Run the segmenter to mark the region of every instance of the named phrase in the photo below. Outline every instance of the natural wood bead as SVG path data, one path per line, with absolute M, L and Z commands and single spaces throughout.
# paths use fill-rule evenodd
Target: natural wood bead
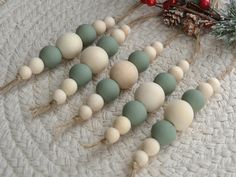
M 109 16 L 107 17 L 105 17 L 104 21 L 106 25 L 107 29 L 109 29 L 115 26 L 116 23 L 114 18 Z
M 95 28 L 97 35 L 100 35 L 105 33 L 106 31 L 106 25 L 104 21 L 100 20 L 96 20 L 93 24 L 94 29 Z
M 158 141 L 153 138 L 147 138 L 143 143 L 141 147 L 143 151 L 147 153 L 148 156 L 153 156 L 157 155 L 160 150 L 160 145 Z
M 210 78 L 208 81 L 208 82 L 212 87 L 214 91 L 215 92 L 219 92 L 221 85 L 218 79 L 216 78 Z
M 21 67 L 19 71 L 19 73 L 20 77 L 24 80 L 26 80 L 30 79 L 32 75 L 32 71 L 31 71 L 30 67 L 29 67 L 25 65 Z
M 151 63 L 156 59 L 157 55 L 157 53 L 154 47 L 150 46 L 146 46 L 148 47 L 145 47 L 144 52 L 147 53 L 148 57 L 149 55 L 149 63 Z
M 182 79 L 184 75 L 183 70 L 178 66 L 174 66 L 172 67 L 167 71 L 174 76 L 177 82 L 179 82 L 181 79 L 182 81 Z
M 185 74 L 187 71 L 188 71 L 190 66 L 189 67 L 189 62 L 185 60 L 180 60 L 177 65 L 178 66 L 182 69 Z
M 136 162 L 139 167 L 145 167 L 143 166 L 147 165 L 149 158 L 146 152 L 142 151 L 143 150 L 139 150 L 137 151 L 136 151 L 133 157 L 133 161 Z
M 81 119 L 86 120 L 90 119 L 92 116 L 92 110 L 89 106 L 85 105 L 82 105 L 81 107 L 80 105 L 79 112 L 78 114 Z
M 65 92 L 67 96 L 70 96 L 74 94 L 75 93 L 76 93 L 78 87 L 76 81 L 70 78 L 66 78 L 68 79 L 65 79 L 62 83 L 61 87 L 64 92 Z
M 206 100 L 208 99 L 213 95 L 214 91 L 212 87 L 209 83 L 201 82 L 197 87 L 198 90 L 201 91 L 204 96 Z
M 58 105 L 65 103 L 67 98 L 66 94 L 63 90 L 59 89 L 58 89 L 54 92 L 53 96 L 53 100 L 55 100 Z
M 94 111 L 92 112 L 96 112 L 102 109 L 104 105 L 104 101 L 102 97 L 98 94 L 92 94 L 88 97 L 87 101 L 87 105 Z
M 113 31 L 112 29 L 111 35 L 117 42 L 120 46 L 122 43 L 124 43 L 124 42 L 126 38 L 126 36 L 124 32 L 120 29 L 114 29 Z
M 113 144 L 118 141 L 120 137 L 120 133 L 119 132 L 116 128 L 111 127 L 107 129 L 105 133 L 105 138 L 108 144 Z
M 44 65 L 43 61 L 39 58 L 33 58 L 30 60 L 29 67 L 30 67 L 33 74 L 40 74 L 44 69 Z
M 126 134 L 131 128 L 131 124 L 130 120 L 126 117 L 122 116 L 120 116 L 116 118 L 114 122 L 113 127 L 117 129 L 120 133 L 122 135 Z
M 131 29 L 127 24 L 126 26 L 125 24 L 121 26 L 121 30 L 125 33 L 126 37 L 128 36 L 131 31 Z
M 162 43 L 158 41 L 154 42 L 152 45 L 155 49 L 157 53 L 157 56 L 159 56 L 163 50 L 163 48 L 164 48 Z

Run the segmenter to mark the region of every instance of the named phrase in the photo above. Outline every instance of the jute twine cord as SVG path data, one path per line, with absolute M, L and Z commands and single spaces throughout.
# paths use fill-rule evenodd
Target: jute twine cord
M 19 76 L 21 75 L 18 74 L 15 79 L 11 81 L 5 85 L 1 87 L 0 88 L 0 92 L 1 94 L 5 94 L 10 91 L 10 90 L 24 80 Z
M 31 112 L 34 118 L 35 118 L 40 115 L 49 111 L 52 109 L 54 109 L 57 105 L 56 101 L 54 100 L 53 100 L 48 103 L 50 104 L 47 104 L 47 105 L 34 108 L 31 109 Z

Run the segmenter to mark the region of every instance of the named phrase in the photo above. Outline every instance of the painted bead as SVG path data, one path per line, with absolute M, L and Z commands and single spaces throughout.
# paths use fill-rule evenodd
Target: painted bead
M 169 95 L 175 90 L 176 86 L 177 85 L 176 80 L 173 75 L 169 74 L 170 73 L 166 73 L 162 72 L 164 73 L 160 73 L 155 77 L 154 82 L 162 87 L 162 88 L 165 93 L 165 95 Z
M 105 140 L 106 139 L 108 144 L 113 144 L 118 141 L 120 137 L 120 133 L 119 132 L 116 128 L 111 127 L 107 129 L 104 136 L 105 136 Z
M 107 17 L 105 17 L 104 21 L 106 25 L 107 29 L 109 29 L 115 26 L 116 23 L 114 18 L 109 16 Z
M 78 87 L 84 86 L 85 85 L 90 81 L 92 80 L 92 73 L 90 69 L 87 65 L 83 64 L 78 64 L 74 65 L 70 70 L 69 73 L 69 77 L 76 81 Z
M 102 96 L 103 100 L 107 103 L 112 101 L 116 99 L 119 95 L 120 94 L 120 90 L 119 86 L 114 80 L 110 79 L 104 79 L 102 80 L 97 84 L 96 89 L 96 93 L 97 93 Z
M 104 105 L 104 101 L 102 97 L 100 95 L 96 94 L 92 94 L 88 97 L 87 101 L 87 105 L 94 111 L 92 112 L 96 112 L 102 109 Z
M 104 70 L 107 66 L 109 62 L 109 59 L 107 54 L 105 50 L 100 47 L 94 46 L 90 46 L 83 50 L 83 51 L 80 58 L 81 63 L 88 65 L 91 70 L 93 74 L 97 74 Z
M 165 120 L 158 120 L 152 127 L 151 132 L 151 136 L 158 141 L 161 146 L 167 145 L 172 143 L 176 138 L 176 130 L 175 128 L 169 121 Z
M 190 125 L 191 124 L 194 117 L 194 113 L 192 108 L 190 104 L 188 102 L 181 100 L 177 100 L 169 103 L 165 109 L 164 114 L 164 118 L 169 121 L 175 126 L 176 130 L 181 131 L 186 130 Z
M 70 78 L 66 78 L 68 79 L 65 79 L 62 83 L 61 87 L 64 92 L 65 92 L 67 96 L 70 96 L 76 93 L 78 87 L 76 81 Z
M 181 60 L 177 63 L 177 67 L 178 65 L 183 71 L 185 73 L 188 71 L 190 66 L 189 67 L 189 62 L 185 60 Z
M 209 83 L 201 82 L 197 87 L 198 90 L 201 91 L 204 96 L 205 100 L 209 99 L 212 95 L 213 95 L 214 91 L 212 87 Z
M 120 29 L 114 29 L 113 31 L 112 29 L 111 35 L 117 42 L 120 46 L 122 43 L 124 43 L 124 42 L 126 38 L 126 36 L 124 32 Z
M 80 37 L 75 33 L 66 33 L 62 35 L 61 35 L 56 42 L 56 46 L 60 49 L 61 52 L 63 57 L 66 59 L 72 59 L 78 56 L 78 55 L 81 51 L 83 47 L 83 43 Z
M 210 78 L 208 81 L 208 82 L 212 87 L 214 91 L 215 92 L 219 92 L 221 85 L 218 79 L 216 78 Z
M 86 24 L 82 24 L 84 25 L 80 25 L 76 30 L 76 34 L 79 35 L 83 43 L 83 47 L 86 47 L 92 44 L 96 39 L 97 38 L 96 31 L 92 25 Z
M 86 120 L 90 119 L 92 116 L 92 110 L 89 106 L 85 105 L 82 105 L 81 107 L 80 105 L 79 112 L 78 114 L 81 119 Z
M 98 46 L 104 49 L 107 53 L 109 57 L 111 57 L 115 55 L 118 51 L 119 44 L 117 42 L 113 37 L 109 36 L 104 36 L 102 37 L 98 40 L 97 45 Z
M 31 71 L 30 67 L 29 67 L 25 65 L 21 67 L 19 71 L 19 73 L 20 77 L 24 80 L 26 80 L 30 79 L 32 75 L 32 71 Z
M 182 79 L 184 75 L 183 71 L 180 67 L 176 66 L 171 67 L 168 71 L 168 72 L 174 76 L 177 82 L 179 82 L 181 79 L 182 81 Z
M 55 100 L 58 105 L 62 104 L 66 102 L 66 98 L 67 98 L 66 94 L 63 90 L 59 89 L 58 89 L 54 92 L 53 96 L 53 100 Z
M 93 24 L 94 29 L 95 28 L 97 35 L 100 35 L 105 33 L 106 31 L 106 25 L 104 21 L 100 20 L 96 20 Z
M 153 112 L 160 108 L 164 103 L 165 99 L 165 94 L 163 90 L 158 84 L 151 82 L 147 82 L 140 85 L 135 92 L 135 96 L 134 94 L 135 100 L 141 101 L 139 102 L 143 103 L 146 108 L 148 112 Z
M 54 68 L 60 64 L 62 60 L 62 55 L 60 51 L 57 47 L 53 46 L 49 46 L 51 45 L 45 47 L 40 51 L 39 58 L 41 58 L 45 66 L 51 69 Z
M 145 167 L 143 166 L 147 165 L 149 158 L 146 152 L 142 151 L 143 150 L 139 150 L 137 151 L 136 151 L 133 157 L 133 161 L 136 162 L 139 167 Z
M 131 62 L 135 65 L 138 70 L 139 74 L 140 73 L 144 71 L 148 68 L 149 64 L 149 58 L 147 54 L 143 51 L 136 51 L 132 53 L 131 53 L 128 59 Z
M 30 67 L 33 74 L 40 74 L 44 69 L 44 64 L 42 60 L 43 59 L 37 58 L 33 58 L 30 60 L 29 67 Z
M 127 89 L 134 85 L 137 82 L 138 78 L 138 71 L 134 64 L 128 61 L 120 61 L 113 66 L 110 71 L 110 78 L 116 81 L 122 90 L 123 89 Z
M 187 91 L 183 94 L 182 99 L 183 100 L 189 103 L 191 106 L 194 112 L 196 112 L 200 111 L 203 107 L 205 103 L 204 97 L 201 91 L 195 89 L 191 89 Z
M 132 126 L 137 126 L 144 122 L 146 120 L 147 116 L 147 111 L 145 107 L 141 102 L 137 101 L 131 101 L 127 103 L 126 103 L 124 107 L 123 106 L 122 115 L 126 117 L 130 120 Z
M 154 42 L 152 45 L 155 49 L 157 53 L 157 56 L 159 56 L 163 50 L 163 48 L 164 48 L 162 43 L 158 41 Z
M 153 156 L 157 155 L 160 150 L 160 145 L 158 141 L 153 138 L 147 138 L 143 143 L 141 147 L 142 150 L 147 153 L 148 156 Z
M 131 28 L 129 26 L 124 24 L 124 25 L 121 26 L 121 31 L 122 29 L 125 34 L 126 36 L 127 37 L 131 31 Z
M 117 129 L 121 135 L 123 135 L 127 133 L 131 128 L 131 124 L 130 120 L 126 117 L 122 116 L 120 116 L 116 118 L 114 122 L 113 127 Z
M 145 47 L 144 52 L 148 54 L 147 55 L 149 56 L 149 63 L 151 63 L 156 59 L 157 53 L 154 47 L 150 46 L 146 46 L 148 47 Z

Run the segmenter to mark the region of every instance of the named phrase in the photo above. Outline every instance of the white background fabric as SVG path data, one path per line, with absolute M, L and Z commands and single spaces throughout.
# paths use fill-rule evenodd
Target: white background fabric
M 52 127 L 61 122 L 69 119 L 77 113 L 79 107 L 86 99 L 89 94 L 93 93 L 97 82 L 108 75 L 108 69 L 83 88 L 64 105 L 47 114 L 43 115 L 38 119 L 33 120 L 29 108 L 47 103 L 51 98 L 53 91 L 58 88 L 62 80 L 68 76 L 68 71 L 73 64 L 79 62 L 77 59 L 50 72 L 46 72 L 24 84 L 20 84 L 9 93 L 0 97 L 0 176 L 5 177 L 67 177 L 78 176 L 83 177 L 88 176 L 109 177 L 116 176 L 121 177 L 129 175 L 132 155 L 144 139 L 149 136 L 151 127 L 157 119 L 163 119 L 163 109 L 151 115 L 145 123 L 121 138 L 118 143 L 110 147 L 100 147 L 92 149 L 84 149 L 80 144 L 94 143 L 101 138 L 106 128 L 112 125 L 115 116 L 120 115 L 124 104 L 129 100 L 133 100 L 133 93 L 140 83 L 152 80 L 160 71 L 166 71 L 179 60 L 189 58 L 193 50 L 194 41 L 191 37 L 181 36 L 171 43 L 149 69 L 140 75 L 138 82 L 132 89 L 122 92 L 120 98 L 108 105 L 100 112 L 94 115 L 92 120 L 83 125 L 79 125 L 71 129 L 58 140 L 54 142 Z M 54 44 L 59 35 L 68 31 L 75 31 L 78 25 L 85 23 L 91 23 L 97 19 L 102 19 L 108 15 L 115 16 L 125 11 L 135 1 L 118 0 L 89 0 L 85 1 L 79 0 L 8 0 L 0 9 L 0 85 L 10 81 L 15 77 L 20 66 L 28 63 L 31 57 L 37 56 L 41 48 L 49 44 Z M 187 131 L 178 134 L 178 138 L 172 145 L 162 148 L 158 157 L 152 158 L 148 166 L 139 172 L 137 176 L 154 177 L 159 176 L 184 177 L 236 177 L 236 122 L 235 118 L 236 102 L 236 73 L 232 72 L 222 83 L 221 92 L 213 97 L 201 112 L 196 115 L 192 125 Z M 225 69 L 233 58 L 231 51 L 226 46 L 209 35 L 205 35 L 201 40 L 202 52 L 173 94 L 166 101 L 180 98 L 186 89 L 196 87 L 198 82 L 207 80 L 210 76 L 215 76 Z M 143 48 L 156 40 L 165 41 L 175 30 L 162 25 L 160 18 L 149 20 L 135 27 L 125 43 L 120 49 L 117 55 L 110 60 L 109 68 L 120 59 L 126 59 L 132 51 Z M 126 20 L 127 21 L 150 11 L 148 7 L 142 7 Z

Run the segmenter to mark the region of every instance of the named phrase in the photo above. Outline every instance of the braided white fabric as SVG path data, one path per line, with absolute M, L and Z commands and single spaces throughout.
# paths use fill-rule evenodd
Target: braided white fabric
M 95 142 L 103 136 L 105 128 L 109 127 L 116 116 L 121 114 L 122 106 L 129 100 L 133 99 L 133 93 L 140 83 L 152 80 L 158 72 L 165 71 L 179 60 L 190 57 L 194 44 L 194 40 L 185 36 L 181 36 L 170 45 L 146 72 L 141 74 L 138 83 L 131 89 L 122 93 L 119 99 L 108 105 L 100 112 L 94 115 L 93 119 L 87 123 L 72 128 L 58 140 L 54 141 L 52 129 L 58 122 L 68 120 L 77 113 L 79 107 L 89 94 L 93 93 L 97 82 L 108 75 L 108 69 L 96 78 L 69 100 L 68 104 L 62 106 L 50 113 L 43 115 L 39 119 L 33 120 L 29 108 L 47 103 L 51 98 L 53 92 L 67 76 L 70 68 L 77 60 L 59 67 L 51 72 L 47 72 L 31 80 L 26 84 L 22 84 L 12 90 L 4 96 L 0 96 L 0 177 L 70 177 L 74 176 L 87 177 L 97 176 L 101 177 L 126 176 L 131 172 L 130 164 L 133 152 L 138 148 L 144 138 L 150 135 L 150 130 L 156 119 L 162 119 L 162 110 L 152 115 L 144 124 L 133 130 L 127 135 L 122 137 L 121 141 L 111 147 L 103 147 L 91 149 L 84 149 L 81 145 Z M 41 48 L 48 44 L 54 44 L 58 36 L 67 31 L 74 31 L 79 24 L 92 22 L 99 18 L 102 19 L 108 15 L 116 16 L 134 3 L 132 0 L 101 0 L 97 1 L 89 0 L 85 1 L 79 0 L 8 0 L 0 8 L 0 86 L 16 77 L 17 71 L 23 63 L 27 64 L 31 57 L 37 56 Z M 149 177 L 162 177 L 166 176 L 183 177 L 236 177 L 236 122 L 235 118 L 236 104 L 236 73 L 232 72 L 222 83 L 221 93 L 214 96 L 201 112 L 197 114 L 191 127 L 185 132 L 179 134 L 177 140 L 171 145 L 162 149 L 157 158 L 152 158 L 149 166 L 140 171 L 136 176 Z M 233 57 L 229 49 L 209 35 L 205 35 L 201 40 L 203 48 L 202 52 L 174 93 L 169 97 L 168 101 L 179 98 L 186 89 L 196 87 L 199 81 L 204 81 L 211 76 L 215 76 L 225 69 Z M 109 68 L 120 59 L 126 59 L 133 50 L 142 48 L 157 40 L 164 41 L 175 31 L 160 24 L 159 19 L 152 19 L 134 28 L 131 34 L 116 56 L 110 60 Z M 148 7 L 142 7 L 126 21 L 149 11 Z

